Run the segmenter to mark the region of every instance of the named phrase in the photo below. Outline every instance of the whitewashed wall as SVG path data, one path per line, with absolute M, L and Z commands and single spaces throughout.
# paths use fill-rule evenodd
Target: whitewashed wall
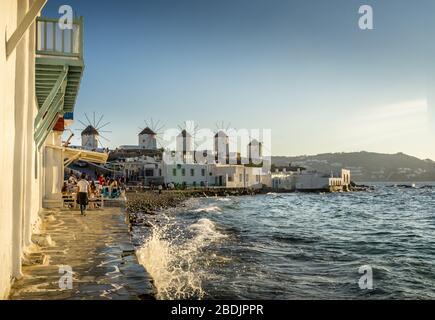
M 5 39 L 10 37 L 17 27 L 17 21 L 21 21 L 34 0 L 0 0 L 0 134 L 0 169 L 2 180 L 0 187 L 0 299 L 7 298 L 10 288 L 12 278 L 19 278 L 21 274 L 21 265 L 23 253 L 30 244 L 31 234 L 37 226 L 39 211 L 41 207 L 41 153 L 36 151 L 33 139 L 33 123 L 37 110 L 34 88 L 35 88 L 34 45 L 35 38 L 34 27 L 30 28 L 10 57 L 6 58 Z
M 201 187 L 201 182 L 206 186 L 209 175 L 209 166 L 200 164 L 182 164 L 178 165 L 174 164 L 163 164 L 163 172 L 164 180 L 166 184 L 171 183 L 178 184 L 182 185 L 184 183 L 188 186 L 194 186 L 195 182 L 197 187 Z M 174 176 L 173 172 L 174 168 L 176 171 L 176 176 Z M 181 175 L 183 170 L 185 170 L 185 175 Z M 191 175 L 191 170 L 194 170 L 194 175 Z M 201 170 L 205 170 L 205 175 L 202 175 L 203 171 Z
M 296 189 L 299 190 L 313 190 L 328 189 L 330 185 L 330 176 L 321 173 L 315 172 L 305 172 L 297 176 Z
M 1 37 L 0 46 L 0 159 L 0 171 L 2 174 L 2 182 L 0 185 L 0 298 L 5 298 L 9 289 L 12 270 L 12 221 L 13 199 L 11 190 L 13 183 L 13 171 L 14 138 L 15 130 L 14 121 L 15 93 L 15 54 L 6 59 L 6 51 L 4 37 L 5 34 L 9 37 L 16 26 L 17 12 L 17 0 L 2 0 L 0 3 L 0 33 Z
M 156 150 L 157 148 L 157 141 L 155 137 L 155 136 L 148 134 L 141 134 L 137 137 L 139 137 L 139 144 L 138 144 L 140 148 L 148 150 Z
M 261 176 L 263 175 L 262 168 L 247 167 L 240 165 L 217 165 L 213 167 L 213 176 L 219 178 L 221 175 L 223 178 L 223 183 L 225 187 L 230 188 L 261 188 L 264 182 L 267 182 L 267 185 L 269 185 L 268 178 Z M 214 181 L 214 185 L 217 185 Z

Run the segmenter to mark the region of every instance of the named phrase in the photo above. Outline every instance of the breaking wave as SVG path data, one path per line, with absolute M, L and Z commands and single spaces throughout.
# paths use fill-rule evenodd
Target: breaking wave
M 203 268 L 202 260 L 207 258 L 203 252 L 205 247 L 226 237 L 216 229 L 216 225 L 210 219 L 201 219 L 186 228 L 177 228 L 174 221 L 170 221 L 166 224 L 162 226 L 154 225 L 151 236 L 147 239 L 137 253 L 139 261 L 146 269 L 154 281 L 154 284 L 157 290 L 157 299 L 171 300 L 202 299 L 205 294 L 203 287 L 204 280 L 208 279 L 207 273 Z
M 218 213 L 222 211 L 222 209 L 220 207 L 216 206 L 209 206 L 207 207 L 200 208 L 198 209 L 192 210 L 192 212 L 197 213 Z

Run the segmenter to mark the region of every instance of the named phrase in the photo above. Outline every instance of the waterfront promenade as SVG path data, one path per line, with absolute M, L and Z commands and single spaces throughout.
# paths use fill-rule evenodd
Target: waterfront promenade
M 153 299 L 154 290 L 149 277 L 142 266 L 137 261 L 134 248 L 131 244 L 124 213 L 118 208 L 106 208 L 102 210 L 88 211 L 88 215 L 84 217 L 77 211 L 62 210 L 46 211 L 41 214 L 43 221 L 42 229 L 39 234 L 33 237 L 34 242 L 39 243 L 37 252 L 28 255 L 23 270 L 23 278 L 15 282 L 11 291 L 10 300 L 53 300 L 70 299 L 103 300 L 107 299 L 122 300 Z M 71 267 L 73 276 L 72 289 L 60 289 L 59 281 L 65 273 L 60 273 L 63 266 Z

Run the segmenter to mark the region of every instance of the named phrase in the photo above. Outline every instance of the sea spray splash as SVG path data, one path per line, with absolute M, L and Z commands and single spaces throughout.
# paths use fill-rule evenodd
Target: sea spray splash
M 197 213 L 220 213 L 222 211 L 220 207 L 216 206 L 207 206 L 209 207 L 204 207 L 194 210 L 192 210 L 192 212 Z
M 153 225 L 152 234 L 144 243 L 137 253 L 139 260 L 147 270 L 153 279 L 157 290 L 157 299 L 170 299 L 174 300 L 183 299 L 202 299 L 205 294 L 203 287 L 203 283 L 209 276 L 203 268 L 201 261 L 204 257 L 203 250 L 206 246 L 226 237 L 216 230 L 215 224 L 210 219 L 201 219 L 187 228 L 178 228 L 174 220 L 168 217 L 168 221 L 162 225 Z

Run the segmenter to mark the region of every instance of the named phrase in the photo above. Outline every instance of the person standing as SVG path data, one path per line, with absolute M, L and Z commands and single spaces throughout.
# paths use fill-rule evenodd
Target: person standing
M 101 174 L 98 179 L 100 187 L 103 187 L 105 183 L 105 179 L 103 175 Z
M 86 179 L 86 175 L 82 173 L 80 181 L 77 184 L 78 189 L 77 202 L 80 206 L 80 210 L 82 215 L 85 216 L 86 214 L 86 210 L 88 203 L 88 198 L 90 186 L 89 182 Z

